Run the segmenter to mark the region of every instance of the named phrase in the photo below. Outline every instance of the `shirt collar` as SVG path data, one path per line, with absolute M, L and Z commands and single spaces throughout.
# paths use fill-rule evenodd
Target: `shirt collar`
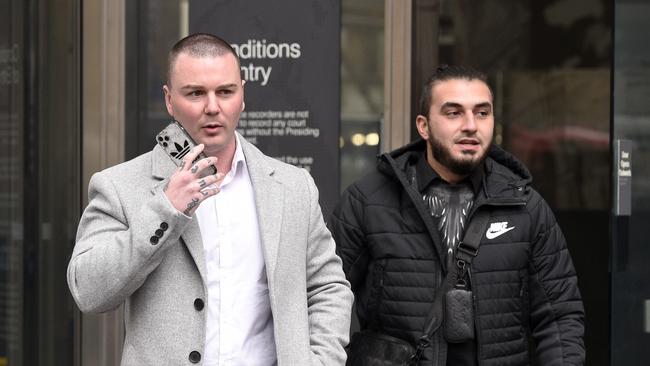
M 428 163 L 426 157 L 426 150 L 420 153 L 415 166 L 416 174 L 416 179 L 418 186 L 418 191 L 423 192 L 434 180 L 438 179 L 442 180 L 436 172 L 431 167 Z
M 231 167 L 231 171 L 235 171 L 235 172 L 239 169 L 241 165 L 245 164 L 245 158 L 242 147 L 241 146 L 241 142 L 239 137 L 236 133 L 235 136 L 236 144 L 236 148 Z
M 242 149 L 240 140 L 238 135 L 235 134 L 236 147 L 230 169 L 221 185 L 222 186 L 226 185 L 232 181 L 243 167 L 245 167 L 245 156 Z
M 429 185 L 436 180 L 444 181 L 432 167 L 429 164 L 426 158 L 426 150 L 420 152 L 418 159 L 415 166 L 417 183 L 419 192 L 424 192 Z M 484 174 L 485 165 L 484 163 L 463 181 L 465 182 L 469 182 L 475 195 L 479 192 L 482 182 Z

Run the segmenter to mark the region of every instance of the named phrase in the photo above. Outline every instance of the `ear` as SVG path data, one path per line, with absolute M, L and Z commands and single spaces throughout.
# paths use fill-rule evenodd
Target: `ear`
M 242 79 L 242 94 L 243 94 L 242 98 L 242 102 L 241 111 L 244 111 L 245 107 L 244 93 L 244 86 L 246 82 L 246 80 Z
M 169 86 L 165 85 L 164 84 L 163 88 L 165 103 L 167 110 L 168 114 L 173 117 L 174 116 L 173 109 L 171 102 L 171 91 Z
M 419 114 L 416 118 L 416 127 L 420 135 L 424 140 L 428 140 L 429 138 L 428 119 L 424 116 Z

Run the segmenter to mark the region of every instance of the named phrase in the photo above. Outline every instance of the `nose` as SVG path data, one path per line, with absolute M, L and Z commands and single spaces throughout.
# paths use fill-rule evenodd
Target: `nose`
M 207 95 L 205 109 L 205 114 L 212 115 L 218 114 L 220 110 L 219 103 L 217 96 L 213 93 L 208 93 Z
M 462 129 L 464 131 L 473 132 L 477 130 L 477 127 L 475 117 L 473 113 L 467 113 L 465 117 L 463 122 Z

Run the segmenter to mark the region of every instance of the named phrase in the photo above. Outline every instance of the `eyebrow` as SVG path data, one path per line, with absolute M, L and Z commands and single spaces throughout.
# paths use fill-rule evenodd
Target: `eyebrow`
M 225 89 L 230 88 L 237 87 L 237 84 L 233 83 L 229 83 L 231 84 L 222 85 L 217 88 L 218 89 Z
M 450 108 L 464 108 L 462 104 L 454 102 L 446 102 L 442 104 L 441 109 Z M 483 102 L 473 106 L 472 109 L 483 108 L 487 107 L 491 109 L 492 108 L 492 104 L 488 102 Z
M 206 88 L 202 85 L 194 84 L 189 84 L 182 87 L 180 88 L 183 90 L 202 89 Z M 234 83 L 230 83 L 230 84 L 221 85 L 216 89 L 225 89 L 232 88 L 237 86 L 238 85 Z
M 446 102 L 441 105 L 441 109 L 450 108 L 463 108 L 463 106 L 461 104 L 453 102 Z
M 199 85 L 189 84 L 181 87 L 180 89 L 199 89 L 204 87 L 200 85 Z
M 484 103 L 480 103 L 474 106 L 474 109 L 483 108 L 487 108 L 485 107 L 492 109 L 492 104 L 488 102 L 482 102 Z

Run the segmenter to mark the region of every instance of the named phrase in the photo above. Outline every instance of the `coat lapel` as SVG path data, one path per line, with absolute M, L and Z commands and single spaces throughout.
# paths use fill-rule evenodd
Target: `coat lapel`
M 207 283 L 206 273 L 207 273 L 202 239 L 197 219 L 191 219 L 181 235 L 181 239 L 187 248 L 195 263 L 204 282 Z M 178 167 L 172 161 L 157 144 L 152 153 L 152 175 L 158 181 L 152 186 L 151 190 L 152 194 L 156 194 L 157 192 L 161 192 L 171 176 Z
M 241 142 L 247 165 L 249 174 L 254 191 L 261 241 L 263 248 L 267 270 L 267 275 L 270 286 L 275 272 L 282 224 L 284 195 L 284 186 L 274 178 L 274 169 L 268 166 L 266 161 L 267 157 L 262 154 L 259 150 L 240 136 L 238 140 Z

